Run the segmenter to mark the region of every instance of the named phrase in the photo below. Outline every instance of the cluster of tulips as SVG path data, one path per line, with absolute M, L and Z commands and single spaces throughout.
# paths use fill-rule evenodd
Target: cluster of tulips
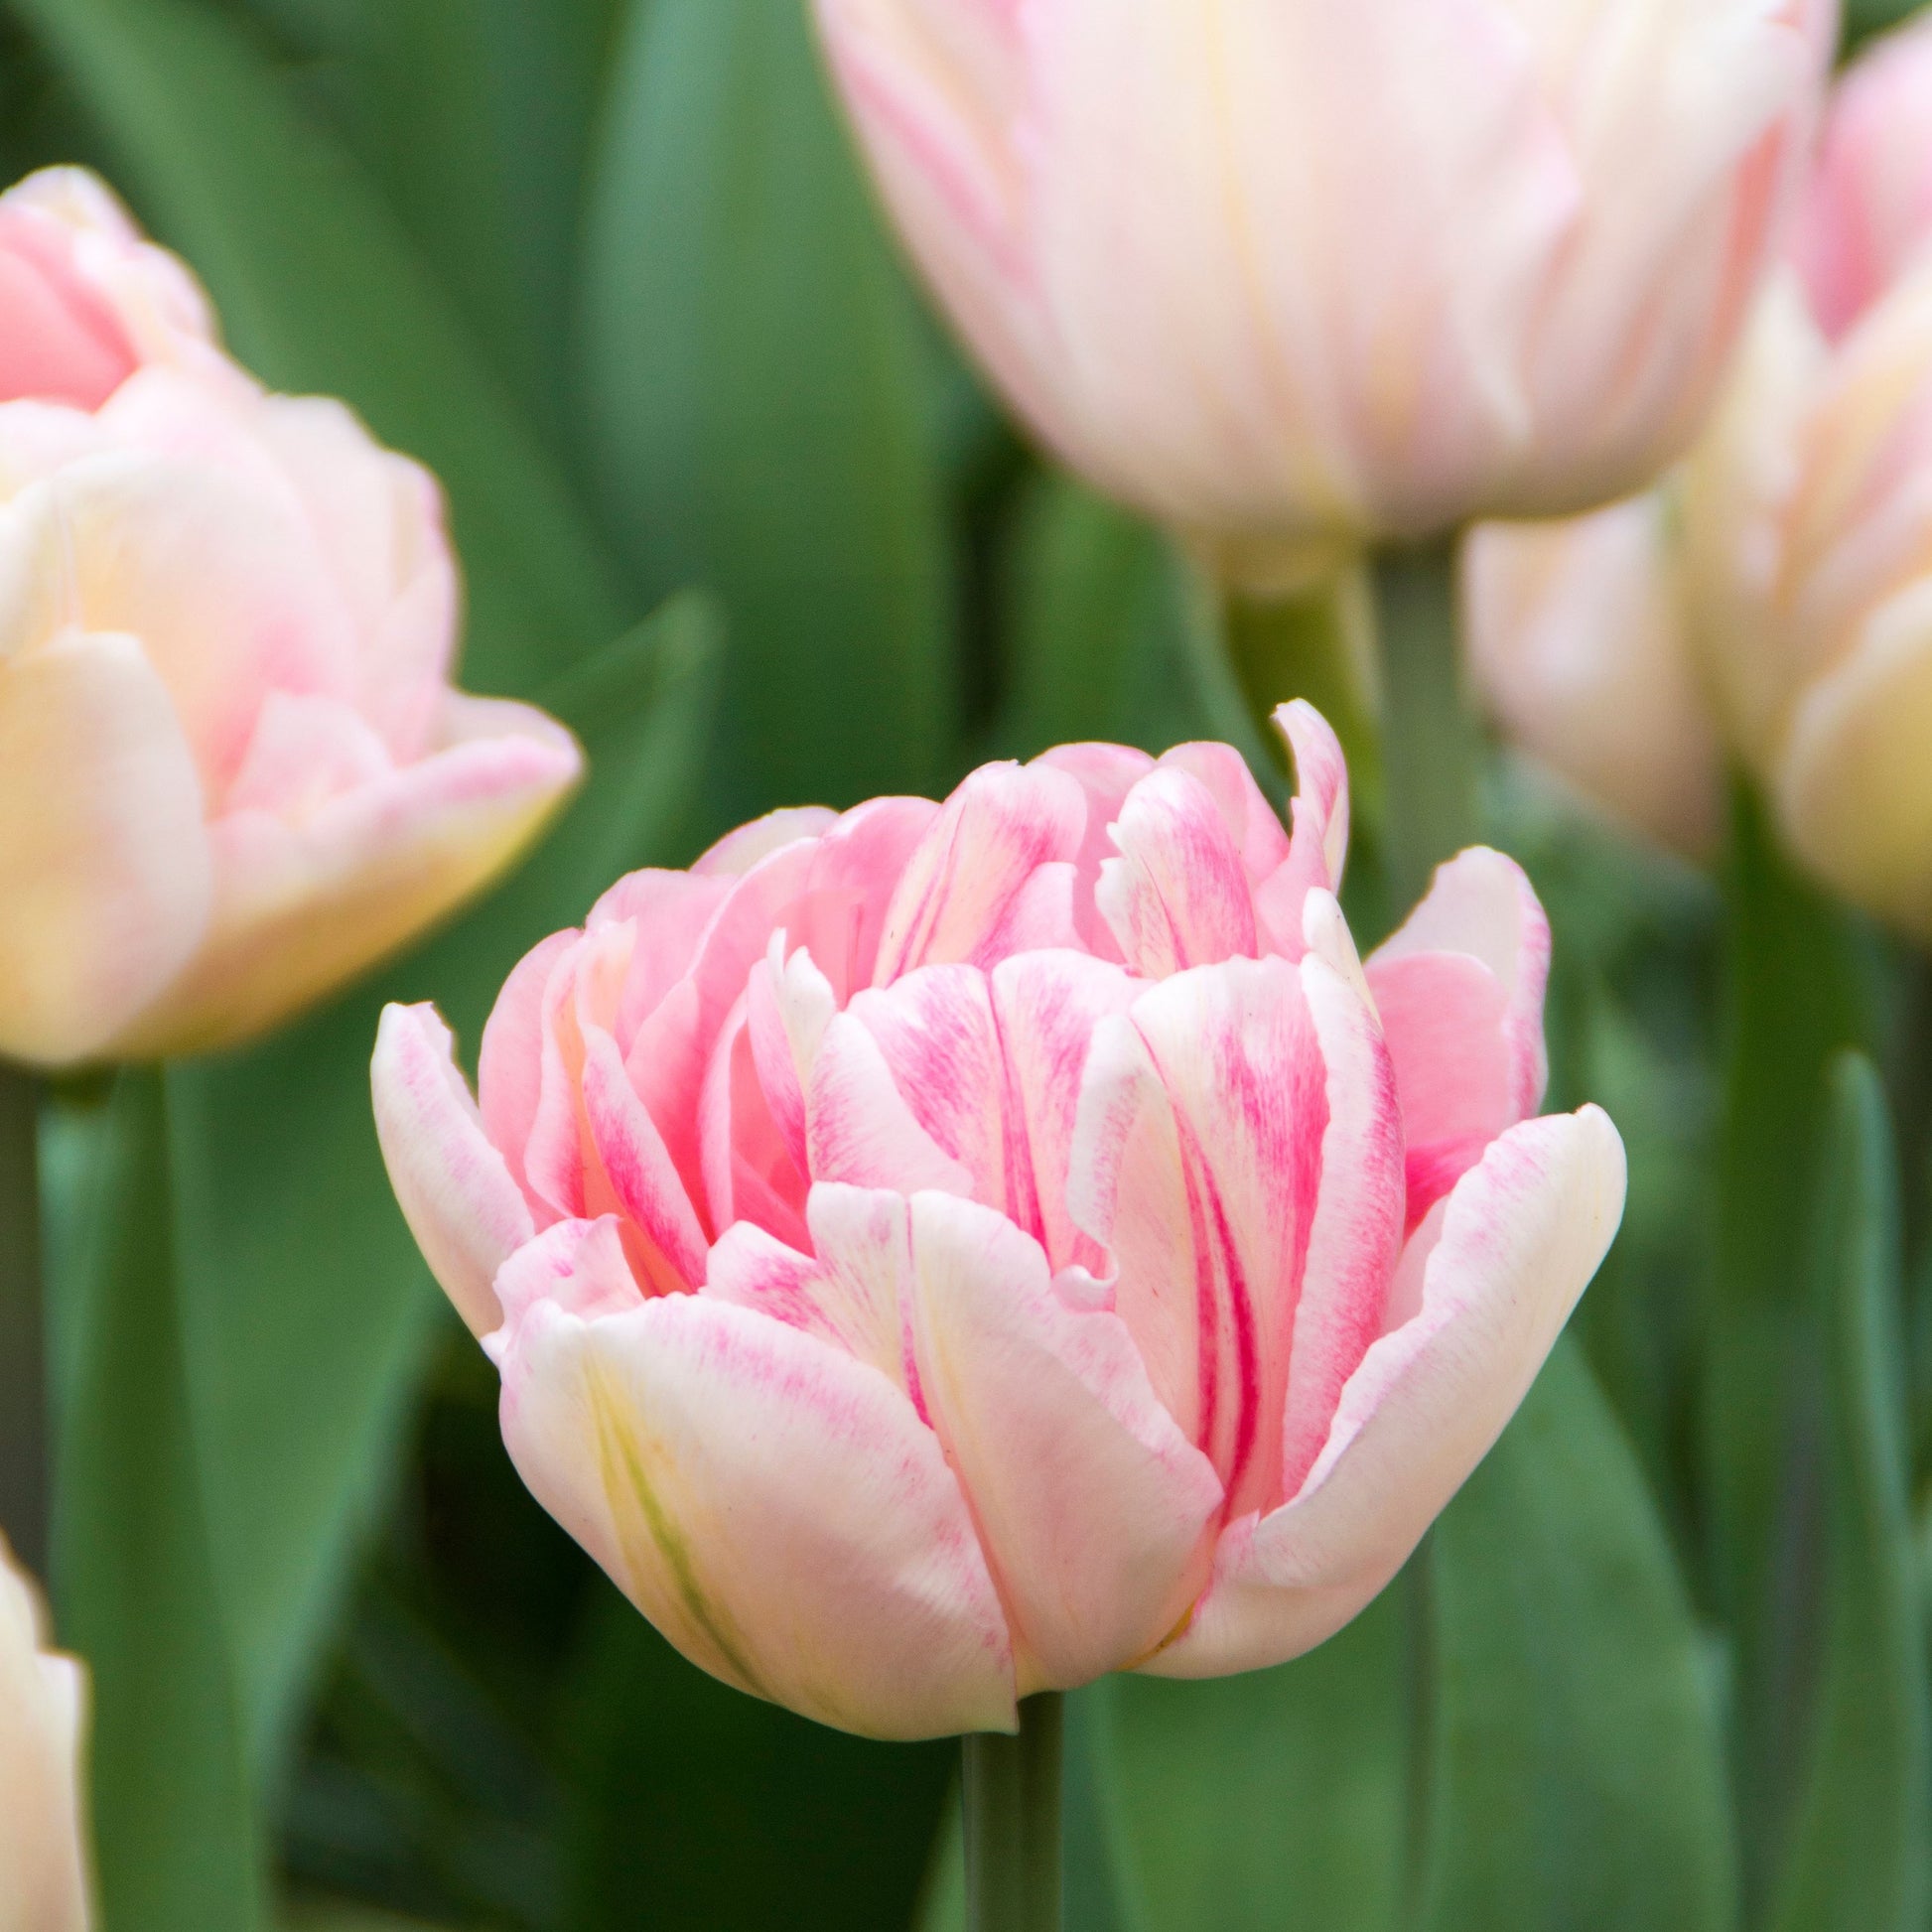
M 785 810 L 736 831 L 687 870 L 632 873 L 511 973 L 481 1039 L 475 1094 L 433 1006 L 391 1006 L 373 1044 L 373 1118 L 400 1206 L 434 1274 L 500 1372 L 502 1438 L 528 1487 L 679 1651 L 726 1682 L 838 1727 L 886 1739 L 1019 1730 L 1023 1701 L 1123 1670 L 1198 1678 L 1272 1666 L 1325 1641 L 1381 1591 L 1509 1421 L 1619 1228 L 1625 1155 L 1601 1110 L 1541 1117 L 1550 926 L 1521 869 L 1484 847 L 1448 858 L 1406 922 L 1364 960 L 1340 908 L 1351 801 L 1341 743 L 1295 691 L 1269 691 L 1297 786 L 1287 823 L 1228 745 L 1073 746 L 973 772 L 948 797 Z M 1884 41 L 1828 93 L 1840 21 L 1827 0 L 816 0 L 826 63 L 887 209 L 935 298 L 1018 417 L 1072 471 L 1167 528 L 1227 596 L 1285 599 L 1342 579 L 1376 550 L 1458 542 L 1469 666 L 1501 729 L 1614 813 L 1694 855 L 1714 848 L 1727 758 L 1760 782 L 1794 860 L 1847 899 L 1924 939 L 1932 930 L 1932 26 Z M 57 170 L 0 197 L 0 1053 L 49 1071 L 203 1052 L 260 1035 L 440 921 L 531 847 L 581 775 L 579 746 L 541 712 L 453 689 L 460 587 L 434 481 L 332 401 L 269 394 L 227 354 L 200 287 L 89 175 Z M 0 1576 L 0 1928 L 68 1932 L 87 1923 L 75 1666 L 48 1653 L 28 1587 Z

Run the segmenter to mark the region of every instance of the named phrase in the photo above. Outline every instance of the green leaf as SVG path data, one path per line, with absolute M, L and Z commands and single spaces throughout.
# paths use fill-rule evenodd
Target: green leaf
M 121 179 L 165 238 L 183 251 L 208 284 L 238 353 L 273 387 L 340 394 L 355 404 L 383 440 L 431 465 L 447 486 L 471 588 L 470 670 L 479 688 L 528 696 L 548 675 L 606 643 L 622 625 L 621 592 L 547 458 L 368 179 L 295 102 L 247 36 L 219 13 L 193 0 L 8 0 L 56 58 L 121 160 Z
M 1426 1758 L 1429 1782 L 1420 1924 L 1431 1932 L 1727 1932 L 1735 1917 L 1735 1877 L 1722 1746 L 1696 1629 L 1634 1457 L 1572 1339 L 1558 1346 L 1515 1421 L 1432 1533 L 1425 1584 L 1433 1676 Z
M 653 590 L 700 583 L 722 597 L 733 636 L 716 814 L 725 823 L 783 802 L 849 803 L 873 793 L 928 789 L 945 773 L 955 710 L 949 565 L 942 538 L 940 490 L 909 302 L 824 90 L 802 6 L 761 0 L 651 0 L 632 6 L 616 72 L 593 196 L 586 306 L 589 426 L 631 551 Z
M 1865 40 L 1902 22 L 1920 10 L 1921 0 L 1847 0 L 1845 11 L 1845 35 L 1848 48 L 1855 49 Z
M 1409 1642 L 1403 1590 L 1395 1587 L 1324 1647 L 1284 1667 L 1252 1675 L 1194 1684 L 1122 1676 L 1080 1695 L 1093 1702 L 1100 1775 L 1126 1906 L 1122 1921 L 1135 1932 L 1272 1932 L 1287 1923 L 1332 1932 L 1395 1932 L 1403 1924 L 1404 1847 L 1410 1795 Z
M 64 1397 L 57 1483 L 54 1580 L 63 1642 L 86 1658 L 92 1675 L 92 1809 L 103 1922 L 144 1932 L 255 1932 L 264 1909 L 262 1861 L 193 1430 L 180 1318 L 180 1232 L 174 1212 L 167 1111 L 160 1075 L 143 1069 L 121 1074 L 110 1101 L 86 1125 L 94 1154 L 88 1239 L 54 1304 L 72 1377 Z
M 1819 1170 L 1824 1070 L 1837 1050 L 1868 1042 L 1874 1028 L 1867 965 L 1849 915 L 1791 872 L 1759 800 L 1738 786 L 1727 880 L 1729 1042 L 1720 1160 L 1721 1203 L 1713 1316 L 1707 1343 L 1707 1458 L 1719 1607 L 1730 1627 L 1735 1651 L 1736 1709 L 1733 1747 L 1747 1905 L 1761 1908 L 1789 1825 L 1805 1754 L 1807 1637 L 1796 1607 L 1809 1599 L 1808 1554 L 1789 1533 L 1812 1476 L 1810 1449 L 1799 1427 L 1811 1369 L 1813 1339 L 1805 1268 L 1811 1176 Z
M 1773 1921 L 1778 1932 L 1921 1932 L 1932 1904 L 1932 1759 L 1922 1594 L 1911 1536 L 1901 1394 L 1900 1274 L 1896 1158 L 1882 1089 L 1868 1060 L 1847 1053 L 1831 1068 L 1810 1286 L 1824 1386 L 1817 1438 L 1825 1519 L 1820 1639 L 1809 1711 L 1810 1748 Z
M 497 896 L 429 947 L 318 1015 L 248 1052 L 169 1068 L 189 1366 L 217 1565 L 254 1753 L 273 1770 L 356 1537 L 389 1467 L 437 1300 L 388 1187 L 371 1125 L 366 1072 L 380 1007 L 387 999 L 436 999 L 471 1043 L 502 979 L 519 956 L 548 931 L 579 922 L 602 890 L 633 866 L 683 860 L 689 805 L 704 753 L 715 682 L 714 621 L 701 602 L 681 601 L 557 692 L 558 711 L 581 733 L 591 757 L 592 780 L 551 840 Z

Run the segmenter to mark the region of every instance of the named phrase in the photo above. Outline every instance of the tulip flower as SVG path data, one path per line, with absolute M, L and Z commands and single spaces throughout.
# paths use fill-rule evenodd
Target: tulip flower
M 37 1593 L 12 1565 L 4 1540 L 0 1540 L 0 1932 L 85 1932 L 89 1919 L 80 1795 L 80 1750 L 85 1699 L 84 1675 L 76 1662 L 46 1650 L 43 1615 Z
M 1794 247 L 1798 263 L 1767 290 L 1713 422 L 1677 478 L 1647 501 L 1565 526 L 1484 530 L 1471 542 L 1469 616 L 1474 654 L 1503 716 L 1530 746 L 1633 817 L 1663 816 L 1669 796 L 1704 796 L 1713 776 L 1695 712 L 1704 705 L 1730 751 L 1763 786 L 1789 847 L 1822 883 L 1913 935 L 1932 939 L 1932 774 L 1923 753 L 1932 724 L 1932 198 L 1910 175 L 1914 156 L 1932 190 L 1920 103 L 1932 97 L 1932 36 L 1921 25 L 1877 44 L 1848 75 L 1835 102 Z M 1563 708 L 1551 695 L 1563 658 L 1591 661 L 1601 703 Z
M 1763 268 L 1811 129 L 1838 19 L 1834 0 L 1260 0 L 1232 9 L 1186 0 L 815 0 L 831 67 L 889 208 L 937 296 L 992 377 L 1047 445 L 1100 487 L 1198 539 L 1233 574 L 1265 580 L 1298 551 L 1442 533 L 1476 515 L 1544 515 L 1588 509 L 1636 488 L 1682 452 L 1707 410 Z
M 1692 649 L 1672 495 L 1660 490 L 1567 522 L 1479 526 L 1464 545 L 1461 575 L 1463 627 L 1475 686 L 1509 738 L 1612 820 L 1690 858 L 1707 857 L 1718 840 L 1722 819 L 1724 752 Z
M 212 344 L 206 306 L 184 267 L 139 238 L 97 183 L 66 172 L 0 197 L 0 288 L 19 297 L 0 332 L 0 1053 L 42 1065 L 197 1050 L 245 1038 L 327 992 L 456 907 L 529 841 L 575 782 L 582 759 L 570 735 L 533 709 L 466 697 L 450 687 L 460 593 L 436 483 L 416 465 L 379 447 L 340 403 L 267 395 Z
M 891 1738 L 1015 1727 L 1017 1699 L 1127 1668 L 1196 1678 L 1277 1663 L 1326 1639 L 1387 1583 L 1514 1411 L 1619 1224 L 1622 1145 L 1600 1111 L 1538 1119 L 1549 930 L 1519 869 L 1481 849 L 1447 864 L 1409 923 L 1363 967 L 1334 897 L 1348 841 L 1347 778 L 1335 737 L 1307 705 L 1281 713 L 1302 776 L 1290 834 L 1227 746 L 1188 745 L 1163 759 L 1092 744 L 975 772 L 943 803 L 884 798 L 847 813 L 788 811 L 742 829 L 685 872 L 636 873 L 515 969 L 485 1029 L 474 1101 L 432 1008 L 389 1008 L 373 1061 L 376 1122 L 399 1201 L 436 1275 L 501 1369 L 503 1437 L 526 1483 L 683 1654 L 724 1680 L 839 1727 Z

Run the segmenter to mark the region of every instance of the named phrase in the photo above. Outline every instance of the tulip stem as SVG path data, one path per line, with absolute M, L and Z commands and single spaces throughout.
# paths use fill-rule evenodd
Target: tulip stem
M 38 1133 L 43 1087 L 37 1076 L 0 1062 L 0 1526 L 23 1566 L 44 1575 L 47 1553 L 48 1515 L 47 1420 Z
M 1465 692 L 1460 666 L 1454 541 L 1386 552 L 1377 559 L 1374 597 L 1382 658 L 1386 839 L 1391 904 L 1406 909 L 1427 894 L 1436 866 L 1477 840 L 1480 817 L 1481 731 Z
M 1019 1734 L 977 1733 L 964 1737 L 962 1786 L 969 1932 L 1060 1932 L 1062 1917 L 1062 1781 L 1064 1703 L 1061 1693 L 1044 1693 L 1021 1702 Z

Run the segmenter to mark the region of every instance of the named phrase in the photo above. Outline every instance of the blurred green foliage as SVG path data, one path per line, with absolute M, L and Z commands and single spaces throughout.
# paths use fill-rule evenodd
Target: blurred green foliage
M 13 175 L 60 158 L 94 161 L 209 282 L 238 352 L 277 386 L 335 390 L 444 478 L 470 583 L 469 683 L 550 703 L 586 737 L 595 778 L 539 860 L 457 927 L 266 1046 L 67 1100 L 47 1124 L 62 1430 L 56 1580 L 66 1634 L 95 1662 L 106 1932 L 368 1932 L 403 1923 L 520 1932 L 901 1926 L 949 1924 L 948 1748 L 861 1744 L 723 1690 L 672 1656 L 521 1490 L 496 1436 L 493 1375 L 435 1296 L 387 1191 L 368 1119 L 365 1064 L 381 1000 L 436 998 L 472 1050 L 492 989 L 518 954 L 630 865 L 685 862 L 724 824 L 780 803 L 945 786 L 973 761 L 1074 739 L 1232 738 L 1278 797 L 1286 774 L 1231 667 L 1200 585 L 1160 536 L 1038 463 L 923 313 L 870 209 L 792 0 L 10 0 L 0 18 L 0 148 Z M 1495 762 L 1486 833 L 1528 866 L 1554 916 L 1553 1105 L 1604 1100 L 1629 1141 L 1633 1191 L 1621 1242 L 1520 1419 L 1400 1582 L 1331 1645 L 1282 1670 L 1211 1686 L 1114 1680 L 1074 1700 L 1068 1918 L 1079 1932 L 1925 1932 L 1927 1774 L 1918 1544 L 1929 1401 L 1900 1424 L 1901 1319 L 1932 1384 L 1932 1293 L 1901 1311 L 1893 1172 L 1916 1230 L 1932 1092 L 1924 973 L 1791 888 L 1747 835 L 1726 890 L 1621 840 L 1516 764 Z M 1371 814 L 1349 906 L 1365 939 L 1385 924 Z M 1832 1057 L 1855 1041 L 1882 1054 L 1903 1146 L 1869 1070 Z M 1902 11 L 1854 1 L 1858 32 Z

